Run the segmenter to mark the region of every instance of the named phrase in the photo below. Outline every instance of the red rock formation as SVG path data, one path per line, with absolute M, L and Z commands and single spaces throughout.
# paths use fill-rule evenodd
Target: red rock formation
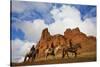
M 86 52 L 85 48 L 87 48 L 84 46 L 88 46 L 89 49 L 89 46 L 87 45 L 88 41 L 90 45 L 91 43 L 90 42 L 92 41 L 96 46 L 96 38 L 92 36 L 91 37 L 87 37 L 84 33 L 80 32 L 79 28 L 78 27 L 74 29 L 66 29 L 66 32 L 65 30 L 64 35 L 57 34 L 53 36 L 51 35 L 50 34 L 47 28 L 45 28 L 42 32 L 41 37 L 37 45 L 37 47 L 39 50 L 39 56 L 44 56 L 44 53 L 45 49 L 51 47 L 52 42 L 54 46 L 55 47 L 59 45 L 64 46 L 68 46 L 69 44 L 69 40 L 71 39 L 73 44 L 79 43 L 83 45 L 81 46 L 85 49 L 81 50 L 84 51 L 85 50 Z M 94 45 L 93 50 L 95 47 Z M 90 40 L 91 38 L 91 41 Z
M 84 33 L 80 32 L 79 28 L 75 28 L 75 29 L 70 30 L 72 29 L 66 29 L 66 31 L 64 33 L 64 37 L 68 39 L 71 39 L 73 43 L 80 43 L 85 40 L 87 39 L 87 37 Z
M 63 35 L 57 34 L 53 36 L 53 41 L 52 41 L 55 47 L 59 45 L 63 46 L 67 45 L 67 40 L 66 42 L 67 38 L 66 40 L 65 37 Z

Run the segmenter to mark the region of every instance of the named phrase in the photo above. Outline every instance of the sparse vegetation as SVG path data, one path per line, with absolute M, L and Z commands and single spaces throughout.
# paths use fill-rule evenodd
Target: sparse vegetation
M 93 52 L 85 52 L 77 55 L 79 56 L 76 58 L 74 58 L 71 54 L 69 59 L 68 57 L 67 59 L 67 55 L 64 59 L 62 59 L 60 54 L 55 57 L 55 59 L 53 56 L 49 56 L 46 60 L 45 57 L 38 58 L 33 62 L 29 63 L 31 62 L 22 63 L 24 62 L 20 63 L 13 63 L 10 65 L 14 66 L 18 66 L 29 65 L 33 65 L 46 64 L 53 64 L 57 63 L 55 64 L 64 63 L 72 63 L 81 62 L 85 62 L 96 61 L 96 52 L 95 51 Z

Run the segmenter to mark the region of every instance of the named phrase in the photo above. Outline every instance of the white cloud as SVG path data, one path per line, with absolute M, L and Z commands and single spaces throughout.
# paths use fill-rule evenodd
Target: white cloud
M 37 19 L 32 22 L 29 21 L 21 23 L 16 23 L 16 28 L 18 28 L 22 30 L 25 34 L 25 39 L 32 42 L 37 42 L 39 39 L 41 35 L 40 35 L 43 29 L 47 27 L 48 27 L 44 22 L 44 20 L 38 19 Z
M 37 45 L 35 43 L 27 42 L 29 41 L 24 41 L 19 39 L 16 39 L 11 41 L 12 43 L 12 61 L 15 62 L 22 62 L 24 57 L 25 57 L 26 53 L 28 53 L 30 49 L 32 46 L 33 45 Z
M 79 27 L 81 31 L 87 34 L 87 35 L 91 35 L 96 36 L 96 27 L 95 23 L 92 22 L 94 22 L 92 18 L 87 18 L 83 21 L 81 20 L 80 11 L 74 7 L 65 5 L 64 5 L 60 8 L 53 8 L 51 11 L 52 17 L 54 18 L 55 22 L 49 25 L 46 25 L 43 19 L 37 19 L 32 22 L 29 21 L 29 22 L 26 21 L 22 23 L 16 23 L 17 28 L 20 28 L 25 34 L 25 38 L 29 41 L 37 42 L 39 39 L 41 35 L 42 30 L 47 27 L 48 27 L 49 30 L 52 35 L 57 34 L 63 34 L 67 27 L 68 28 L 72 28 L 70 29 L 77 27 Z
M 63 5 L 62 7 L 58 9 L 59 8 L 54 8 L 51 12 L 51 13 L 53 16 L 53 17 L 56 21 L 59 20 L 63 20 L 65 18 L 69 19 L 67 18 L 78 20 L 80 20 L 80 12 L 74 7 Z
M 49 27 L 51 33 L 53 34 L 57 34 L 58 33 L 63 34 L 63 33 L 66 29 L 67 28 L 72 28 L 70 29 L 77 27 L 79 27 L 81 31 L 88 35 L 91 35 L 96 36 L 96 23 L 93 22 L 96 22 L 96 18 L 95 20 L 96 17 L 89 18 L 85 18 L 85 19 L 83 22 L 81 19 L 80 11 L 74 7 L 73 6 L 69 6 L 63 5 L 62 7 L 58 9 L 59 8 L 55 8 L 51 11 L 51 15 L 52 13 L 54 20 L 55 18 L 55 23 L 51 24 Z
M 96 24 L 94 22 L 93 18 L 86 18 L 85 21 L 82 22 L 79 26 L 79 27 L 81 31 L 88 35 L 96 36 Z

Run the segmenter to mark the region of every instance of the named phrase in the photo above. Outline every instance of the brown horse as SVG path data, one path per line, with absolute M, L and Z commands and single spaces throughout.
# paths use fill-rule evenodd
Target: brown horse
M 78 48 L 81 48 L 81 45 L 80 44 L 77 44 L 73 45 L 71 47 L 63 48 L 62 57 L 63 59 L 67 53 L 68 59 L 69 57 L 68 51 L 69 52 L 71 53 L 74 54 L 75 58 L 77 57 L 77 52 Z

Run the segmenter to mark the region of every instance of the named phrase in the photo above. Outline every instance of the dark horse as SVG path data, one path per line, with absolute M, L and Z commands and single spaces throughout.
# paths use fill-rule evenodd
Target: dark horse
M 78 48 L 81 48 L 81 46 L 82 45 L 78 44 L 73 45 L 74 44 L 70 43 L 70 47 L 64 48 L 63 47 L 63 51 L 62 54 L 63 52 L 62 57 L 63 59 L 67 53 L 68 59 L 69 57 L 68 52 L 69 52 L 75 55 L 75 59 L 77 56 L 77 52 Z
M 24 59 L 24 61 L 25 63 L 28 57 L 28 62 L 31 58 L 31 62 L 34 61 L 38 52 L 38 49 L 35 49 L 34 45 L 33 45 L 29 53 L 27 53 Z
M 55 50 L 53 43 L 52 43 L 50 48 L 47 47 L 46 51 L 45 49 L 45 54 L 46 60 L 49 55 L 55 56 L 54 50 Z

